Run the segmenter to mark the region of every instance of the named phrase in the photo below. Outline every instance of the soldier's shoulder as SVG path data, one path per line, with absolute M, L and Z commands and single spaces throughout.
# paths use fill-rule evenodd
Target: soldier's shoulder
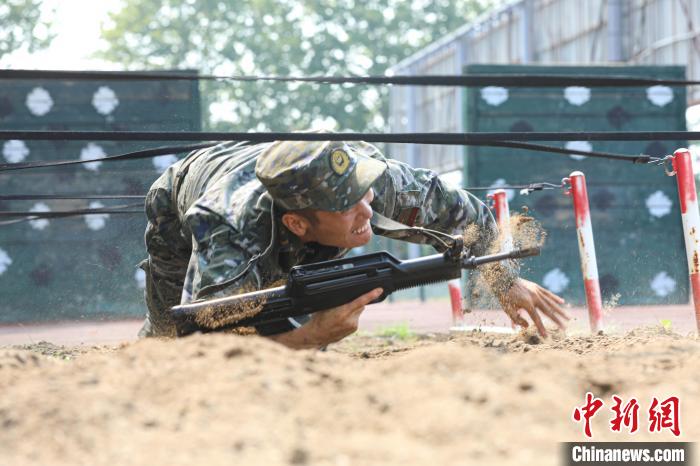
M 228 177 L 224 177 L 207 189 L 203 193 L 186 213 L 187 218 L 195 216 L 206 218 L 207 224 L 226 224 L 236 232 L 248 232 L 270 222 L 272 207 L 270 198 L 266 194 L 266 190 L 257 179 L 252 178 L 242 183 L 234 182 Z

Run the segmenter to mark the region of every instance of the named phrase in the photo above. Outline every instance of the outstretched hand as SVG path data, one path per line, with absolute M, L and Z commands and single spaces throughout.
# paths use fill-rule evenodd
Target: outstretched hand
M 503 309 L 514 323 L 525 328 L 530 326 L 519 311 L 525 310 L 537 328 L 539 334 L 543 337 L 547 337 L 547 332 L 541 317 L 540 313 L 545 315 L 555 323 L 560 329 L 565 329 L 565 321 L 569 320 L 571 316 L 561 307 L 565 300 L 533 282 L 519 278 L 513 284 L 507 293 L 500 298 L 501 305 Z

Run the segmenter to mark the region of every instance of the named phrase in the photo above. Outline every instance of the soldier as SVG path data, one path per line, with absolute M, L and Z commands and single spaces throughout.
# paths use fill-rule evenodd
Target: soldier
M 152 186 L 146 197 L 147 228 L 145 238 L 149 258 L 140 264 L 146 273 L 146 300 L 149 312 L 139 336 L 174 336 L 175 332 L 168 310 L 174 305 L 266 288 L 285 277 L 292 266 L 339 258 L 351 249 L 369 243 L 374 230 L 385 236 L 416 242 L 425 242 L 425 238 L 378 228 L 372 219 L 386 217 L 410 226 L 416 225 L 458 235 L 469 225 L 476 225 L 477 236 L 470 246 L 472 255 L 485 255 L 497 234 L 495 224 L 485 205 L 465 191 L 446 184 L 433 171 L 413 168 L 401 162 L 385 158 L 375 146 L 362 142 L 308 142 L 278 141 L 263 144 L 225 143 L 194 152 L 169 168 Z M 378 288 L 342 306 L 308 316 L 256 327 L 258 333 L 293 348 L 321 347 L 355 332 L 363 307 L 382 293 Z M 564 301 L 544 288 L 518 277 L 515 263 L 493 263 L 484 275 L 493 293 L 513 322 L 526 327 L 528 323 L 518 312 L 524 308 L 541 334 L 547 335 L 540 314 L 544 314 L 562 328 L 568 317 L 561 305 Z

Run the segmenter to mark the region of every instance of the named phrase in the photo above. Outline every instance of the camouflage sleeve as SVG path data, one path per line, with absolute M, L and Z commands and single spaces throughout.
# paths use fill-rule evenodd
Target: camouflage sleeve
M 498 251 L 498 230 L 495 220 L 486 205 L 477 198 L 466 191 L 441 180 L 433 170 L 413 168 L 406 164 L 392 159 L 386 159 L 377 152 L 374 157 L 383 159 L 388 164 L 388 169 L 373 186 L 375 190 L 374 210 L 383 215 L 406 225 L 424 227 L 452 234 L 462 234 L 471 254 L 482 255 Z M 518 277 L 518 266 L 516 261 L 502 261 L 481 268 L 482 275 L 495 295 L 501 297 Z M 425 238 L 406 236 L 396 232 L 385 232 L 385 236 L 410 242 L 425 243 Z
M 240 234 L 233 227 L 215 214 L 195 206 L 187 212 L 186 221 L 192 232 L 193 248 L 183 289 L 182 304 L 199 299 L 222 297 L 262 288 L 263 282 L 257 263 L 250 264 L 251 258 L 258 252 L 259 246 L 250 244 L 248 248 L 244 247 L 245 241 L 231 241 L 236 237 L 240 238 Z
M 274 272 L 280 270 L 271 261 L 270 255 L 265 253 L 268 246 L 271 242 L 273 225 L 269 222 L 270 215 L 266 209 L 247 208 L 242 214 L 226 217 L 207 207 L 206 202 L 196 204 L 188 210 L 185 216 L 186 225 L 191 230 L 193 247 L 183 287 L 182 304 L 201 299 L 211 299 L 258 290 L 271 286 L 270 284 L 281 277 Z M 287 332 L 296 328 L 308 321 L 308 317 L 298 317 L 256 326 L 256 331 L 261 335 L 272 335 Z

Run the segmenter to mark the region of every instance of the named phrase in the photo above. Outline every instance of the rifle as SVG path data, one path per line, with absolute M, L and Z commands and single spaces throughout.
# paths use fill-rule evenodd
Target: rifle
M 382 301 L 393 292 L 402 289 L 460 278 L 462 269 L 473 269 L 480 265 L 501 260 L 521 258 L 540 254 L 539 248 L 529 248 L 478 257 L 466 255 L 461 237 L 451 237 L 452 246 L 443 253 L 407 260 L 399 260 L 386 251 L 292 267 L 286 285 L 222 298 L 200 301 L 172 307 L 172 314 L 178 336 L 184 336 L 199 331 L 206 332 L 226 330 L 235 327 L 259 325 L 328 309 L 345 304 L 376 288 L 382 288 L 383 292 L 373 303 Z

